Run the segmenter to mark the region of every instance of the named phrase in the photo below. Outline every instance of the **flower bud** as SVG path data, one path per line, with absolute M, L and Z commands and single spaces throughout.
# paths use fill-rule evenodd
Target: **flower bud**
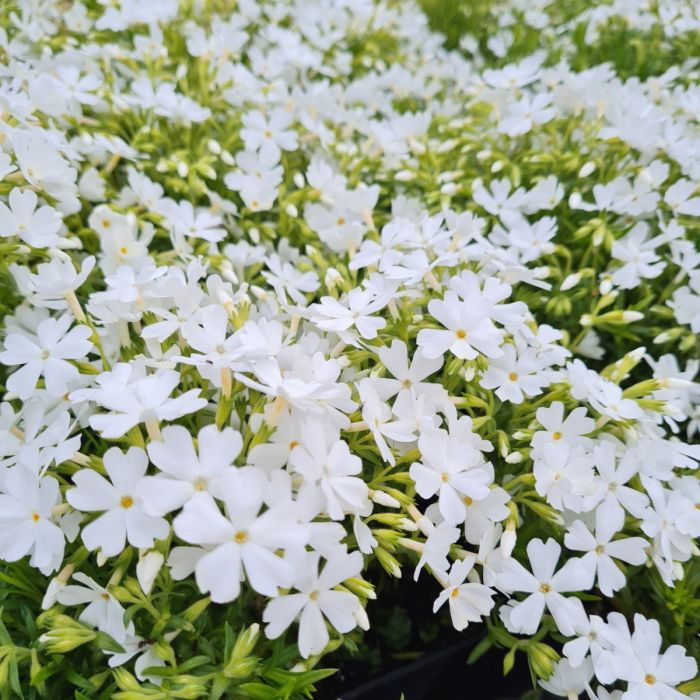
M 397 578 L 401 578 L 401 569 L 399 564 L 395 557 L 394 557 L 386 550 L 379 547 L 375 550 L 375 554 L 380 564 L 389 575 Z
M 164 562 L 164 556 L 160 552 L 154 551 L 150 551 L 143 556 L 136 565 L 136 572 L 138 581 L 143 592 L 148 595 L 152 589 L 155 579 L 161 568 Z
M 399 508 L 401 504 L 397 499 L 385 492 L 380 490 L 375 490 L 371 495 L 371 500 L 380 505 L 393 508 Z
M 303 174 L 299 172 L 295 172 L 293 176 L 293 181 L 296 187 L 300 189 L 304 188 L 306 184 Z
M 537 676 L 543 679 L 548 679 L 552 674 L 554 670 L 554 665 L 560 658 L 559 654 L 551 647 L 541 642 L 530 642 L 527 647 L 528 655 L 531 667 Z
M 239 634 L 234 645 L 229 661 L 223 670 L 224 675 L 229 678 L 246 678 L 252 674 L 257 664 L 257 659 L 250 656 L 253 651 L 258 639 L 260 632 L 260 627 L 258 623 L 254 623 Z
M 578 173 L 578 177 L 583 178 L 587 177 L 593 173 L 596 169 L 595 163 L 591 161 L 588 161 L 581 167 Z
M 571 289 L 577 285 L 581 280 L 582 276 L 582 272 L 576 272 L 568 275 L 562 282 L 560 286 L 560 291 L 567 291 Z
M 500 547 L 501 555 L 505 558 L 509 558 L 511 555 L 517 540 L 515 522 L 511 519 L 509 519 L 505 529 L 501 536 L 500 543 Z
M 339 271 L 333 267 L 329 267 L 326 272 L 324 279 L 324 283 L 328 290 L 331 290 L 343 282 L 343 278 Z

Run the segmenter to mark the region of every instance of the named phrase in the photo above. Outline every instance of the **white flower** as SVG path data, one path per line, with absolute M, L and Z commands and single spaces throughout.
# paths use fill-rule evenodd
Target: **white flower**
M 184 426 L 166 426 L 162 432 L 163 440 L 150 442 L 147 448 L 150 459 L 161 473 L 154 476 L 146 476 L 137 484 L 137 493 L 142 500 L 144 511 L 152 515 L 161 516 L 180 508 L 197 493 L 211 491 L 218 477 L 227 470 L 234 468 L 233 463 L 242 448 L 242 439 L 239 433 L 230 428 L 219 431 L 215 425 L 209 425 L 201 429 L 197 436 L 196 451 L 190 433 Z
M 387 438 L 401 443 L 411 442 L 415 440 L 414 427 L 413 422 L 405 419 L 393 420 L 393 415 L 389 406 L 380 399 L 371 379 L 365 378 L 358 383 L 358 388 L 362 404 L 362 416 L 369 429 L 372 433 L 373 437 L 383 459 L 391 465 L 395 465 L 395 458 L 386 440 Z
M 80 390 L 72 393 L 70 399 L 75 400 L 92 400 L 111 412 L 107 414 L 98 414 L 90 417 L 90 425 L 106 438 L 116 438 L 122 436 L 133 427 L 143 422 L 149 427 L 161 420 L 173 420 L 194 412 L 206 406 L 207 401 L 199 397 L 200 389 L 192 389 L 173 399 L 170 395 L 182 380 L 178 371 L 163 369 L 149 375 L 136 378 L 132 377 L 132 367 L 128 365 L 116 365 L 111 372 L 104 373 L 97 378 L 99 388 Z
M 550 693 L 559 696 L 565 697 L 571 700 L 575 700 L 582 693 L 589 688 L 589 683 L 593 676 L 593 665 L 590 658 L 586 658 L 580 665 L 574 667 L 568 659 L 562 659 L 556 663 L 553 674 L 546 681 L 540 680 L 539 685 Z
M 312 305 L 309 309 L 316 314 L 310 318 L 312 322 L 325 331 L 335 331 L 343 337 L 343 332 L 354 326 L 362 337 L 366 339 L 376 338 L 378 331 L 385 327 L 386 323 L 384 319 L 370 315 L 385 306 L 387 300 L 376 297 L 371 291 L 355 288 L 348 293 L 347 300 L 347 306 L 330 296 L 322 296 L 321 303 Z
M 545 444 L 562 440 L 568 441 L 569 445 L 586 447 L 591 441 L 585 437 L 595 429 L 595 421 L 587 416 L 587 411 L 585 407 L 578 407 L 573 410 L 564 418 L 564 404 L 557 401 L 548 406 L 544 406 L 537 409 L 536 416 L 537 420 L 546 430 L 534 432 L 532 439 L 533 456 L 541 455 Z
M 169 533 L 168 523 L 163 518 L 147 515 L 137 491 L 137 485 L 146 472 L 148 461 L 144 450 L 133 446 L 124 454 L 117 448 L 110 448 L 102 458 L 109 481 L 92 469 L 82 469 L 73 476 L 75 487 L 67 491 L 66 498 L 73 507 L 84 512 L 102 512 L 102 514 L 83 528 L 81 533 L 84 544 L 91 551 L 99 548 L 104 556 L 114 556 L 123 550 L 126 542 L 136 547 L 151 548 L 155 539 L 164 539 Z
M 674 213 L 690 216 L 700 216 L 700 197 L 691 196 L 697 192 L 697 183 L 691 181 L 685 178 L 680 178 L 667 189 L 664 195 L 664 202 L 671 208 Z
M 291 450 L 289 457 L 289 467 L 303 477 L 305 484 L 319 489 L 322 502 L 322 507 L 333 520 L 342 520 L 346 513 L 362 513 L 370 505 L 367 484 L 357 475 L 362 473 L 362 460 L 357 456 L 352 454 L 346 442 L 338 438 L 335 430 L 324 421 L 311 420 L 304 421 L 301 442 Z
M 598 588 L 605 596 L 612 596 L 615 591 L 621 589 L 626 583 L 625 576 L 612 559 L 618 559 L 633 565 L 643 565 L 647 558 L 645 550 L 649 543 L 641 537 L 631 537 L 612 540 L 613 535 L 621 531 L 624 525 L 624 512 L 612 502 L 604 501 L 595 511 L 595 535 L 590 531 L 582 521 L 575 521 L 569 528 L 564 541 L 567 548 L 574 551 L 587 552 L 580 560 L 581 567 L 596 576 Z
M 162 685 L 163 677 L 145 673 L 145 669 L 153 667 L 163 667 L 166 662 L 158 656 L 154 648 L 155 644 L 151 641 L 130 634 L 120 642 L 125 651 L 121 653 L 105 650 L 109 657 L 108 665 L 113 668 L 123 665 L 135 656 L 139 655 L 134 664 L 134 671 L 139 681 L 148 681 L 156 685 Z
M 63 605 L 79 605 L 88 604 L 80 614 L 79 619 L 83 622 L 96 628 L 114 638 L 118 643 L 123 643 L 129 634 L 134 634 L 133 622 L 125 626 L 124 619 L 125 611 L 121 604 L 104 588 L 91 578 L 81 572 L 76 572 L 72 578 L 83 585 L 64 585 L 57 592 L 57 601 Z
M 432 612 L 437 612 L 447 600 L 453 625 L 458 631 L 464 630 L 470 622 L 479 622 L 481 618 L 489 614 L 494 605 L 492 598 L 495 594 L 494 590 L 480 583 L 464 582 L 468 574 L 472 571 L 475 561 L 474 556 L 469 556 L 463 560 L 454 562 L 447 577 L 446 586 L 435 601 Z
M 550 380 L 543 371 L 542 363 L 533 352 L 523 347 L 517 349 L 513 344 L 506 344 L 502 347 L 503 355 L 490 361 L 488 368 L 482 375 L 480 379 L 481 386 L 487 389 L 495 389 L 495 394 L 503 401 L 509 401 L 515 404 L 522 403 L 525 397 L 529 398 L 540 394 L 543 388 L 549 384 Z
M 394 378 L 381 377 L 374 379 L 373 383 L 381 397 L 386 400 L 398 394 L 397 402 L 406 393 L 413 392 L 417 395 L 437 396 L 441 388 L 437 383 L 424 381 L 427 377 L 436 372 L 443 366 L 443 357 L 430 359 L 426 358 L 420 349 L 415 352 L 409 367 L 407 346 L 403 341 L 394 339 L 390 347 L 381 347 L 376 351 L 382 363 Z
M 306 553 L 298 565 L 294 588 L 301 592 L 283 595 L 270 601 L 263 612 L 263 620 L 267 625 L 264 631 L 269 639 L 276 639 L 299 617 L 298 645 L 300 653 L 304 658 L 321 653 L 328 643 L 329 636 L 324 616 L 339 633 L 347 633 L 356 627 L 358 623 L 356 612 L 361 607 L 358 598 L 350 592 L 334 590 L 342 582 L 360 574 L 363 564 L 362 556 L 358 551 L 350 554 L 340 553 L 329 558 L 319 575 L 319 555 Z
M 536 490 L 541 496 L 545 496 L 550 504 L 559 510 L 567 508 L 575 512 L 581 512 L 591 500 L 596 498 L 593 463 L 589 456 L 580 448 L 572 448 L 563 440 L 544 444 L 541 457 L 535 460 L 533 468 Z
M 460 532 L 458 528 L 448 522 L 444 521 L 436 527 L 432 527 L 423 544 L 422 552 L 418 564 L 414 573 L 414 579 L 417 581 L 421 570 L 427 563 L 431 570 L 440 572 L 448 569 L 449 565 L 447 557 L 451 546 L 459 539 Z
M 226 506 L 227 516 L 223 515 L 209 494 L 199 493 L 188 501 L 173 523 L 175 533 L 186 542 L 207 546 L 210 550 L 197 561 L 195 570 L 197 584 L 202 593 L 209 593 L 213 601 L 223 603 L 235 600 L 240 592 L 240 584 L 245 576 L 254 590 L 264 595 L 276 596 L 280 587 L 288 588 L 293 581 L 294 569 L 291 563 L 276 554 L 279 549 L 303 546 L 308 536 L 307 529 L 297 523 L 297 510 L 294 503 L 282 501 L 261 513 L 266 487 L 266 480 L 262 472 L 251 467 L 231 471 L 226 480 L 221 479 L 219 496 Z
M 47 391 L 57 397 L 65 394 L 69 385 L 79 377 L 79 370 L 67 360 L 83 360 L 92 347 L 90 328 L 80 325 L 69 330 L 74 320 L 67 313 L 59 318 L 48 318 L 40 323 L 34 337 L 18 332 L 9 334 L 5 340 L 5 350 L 0 355 L 0 362 L 9 365 L 22 365 L 22 367 L 11 374 L 7 382 L 7 388 L 23 399 L 29 398 L 36 388 L 39 378 L 43 376 Z
M 8 562 L 14 562 L 30 554 L 30 564 L 47 574 L 59 567 L 63 558 L 64 548 L 64 535 L 59 526 L 54 522 L 53 509 L 60 499 L 58 482 L 52 477 L 39 478 L 29 469 L 19 464 L 5 471 L 0 481 L 0 558 Z
M 513 558 L 503 560 L 496 584 L 498 588 L 508 593 L 515 592 L 524 592 L 529 594 L 523 601 L 515 603 L 504 620 L 508 629 L 517 633 L 532 635 L 537 631 L 545 608 L 551 613 L 558 628 L 565 636 L 573 636 L 576 623 L 586 616 L 578 598 L 566 598 L 562 593 L 587 590 L 592 584 L 590 577 L 581 567 L 579 560 L 573 559 L 567 561 L 555 574 L 555 569 L 562 549 L 554 539 L 548 539 L 546 543 L 539 539 L 532 539 L 527 546 L 527 553 L 533 573 L 528 572 L 518 561 Z M 501 608 L 501 615 L 503 619 L 506 608 Z
M 296 132 L 287 128 L 293 122 L 293 115 L 281 108 L 275 108 L 267 117 L 262 111 L 252 111 L 244 114 L 242 120 L 243 127 L 240 131 L 240 135 L 248 149 L 255 150 L 260 149 L 264 152 L 279 156 L 280 149 L 290 151 L 296 150 L 298 145 Z
M 425 357 L 431 359 L 443 356 L 448 350 L 461 359 L 473 360 L 481 353 L 490 358 L 500 357 L 503 353 L 501 346 L 503 338 L 501 331 L 496 328 L 485 309 L 474 303 L 460 300 L 455 292 L 448 290 L 442 300 L 432 299 L 427 306 L 429 311 L 447 330 L 421 329 L 418 334 L 417 342 Z
M 685 654 L 685 650 L 680 645 L 672 645 L 661 655 L 662 638 L 657 620 L 649 620 L 637 613 L 634 617 L 634 631 L 630 637 L 625 621 L 621 619 L 620 628 L 625 634 L 616 633 L 612 631 L 608 639 L 612 644 L 611 654 L 613 658 L 611 667 L 616 678 L 627 682 L 627 689 L 622 700 L 680 700 L 686 696 L 674 689 L 679 683 L 697 677 L 697 662 Z
M 492 477 L 483 467 L 482 455 L 470 444 L 466 444 L 442 430 L 433 430 L 420 435 L 418 442 L 423 461 L 412 464 L 410 471 L 411 478 L 415 481 L 418 494 L 425 499 L 439 493 L 440 512 L 445 519 L 454 524 L 464 522 L 466 515 L 467 504 L 488 496 Z
M 29 245 L 39 248 L 55 246 L 59 240 L 57 234 L 60 229 L 62 221 L 57 211 L 50 206 L 44 205 L 37 209 L 38 197 L 32 190 L 21 190 L 15 187 L 9 194 L 9 207 L 0 201 L 0 236 L 7 237 L 15 235 Z
M 72 260 L 67 256 L 53 258 L 50 262 L 38 264 L 36 273 L 32 273 L 29 268 L 22 267 L 15 265 L 10 268 L 21 291 L 31 300 L 34 305 L 54 309 L 63 310 L 69 308 L 68 296 L 84 283 L 95 265 L 95 258 L 91 255 L 83 260 L 78 272 L 75 267 Z

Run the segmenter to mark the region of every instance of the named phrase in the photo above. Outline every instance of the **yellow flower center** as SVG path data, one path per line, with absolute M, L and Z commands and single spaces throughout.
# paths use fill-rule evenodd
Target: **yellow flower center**
M 235 534 L 234 538 L 235 542 L 239 544 L 244 544 L 247 540 L 247 533 L 244 531 L 239 531 Z
M 467 334 L 463 329 L 458 329 L 455 334 L 457 338 L 461 340 L 466 338 Z
M 471 506 L 473 502 L 473 500 L 472 498 L 468 496 L 464 496 L 463 501 L 464 502 L 466 506 Z
M 557 431 L 555 432 L 554 432 L 552 437 L 556 442 L 556 440 L 560 440 L 562 437 L 562 433 L 558 431 Z
M 122 508 L 127 509 L 131 508 L 132 507 L 134 502 L 132 497 L 127 495 L 128 496 L 123 496 L 120 500 L 120 504 Z
M 40 519 L 40 514 L 37 512 L 33 512 L 32 516 L 32 520 L 37 523 Z
M 204 477 L 198 477 L 193 483 L 195 491 L 200 492 L 204 492 L 207 488 L 207 479 Z
M 518 378 L 518 374 L 514 372 L 511 372 L 508 376 L 510 381 L 516 381 Z
M 456 586 L 451 592 L 450 595 L 452 598 L 456 598 L 459 594 L 459 590 Z
M 551 588 L 549 584 L 545 583 L 543 583 L 542 585 L 541 583 L 539 590 L 544 594 L 546 594 L 551 591 Z
M 649 685 L 651 685 L 655 684 L 656 680 L 654 676 L 650 674 L 647 674 L 645 678 L 645 683 Z

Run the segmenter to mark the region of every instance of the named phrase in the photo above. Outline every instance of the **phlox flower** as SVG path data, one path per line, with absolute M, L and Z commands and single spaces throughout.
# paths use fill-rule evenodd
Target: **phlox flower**
M 81 535 L 86 548 L 91 551 L 99 548 L 104 556 L 115 556 L 124 549 L 126 542 L 136 547 L 145 548 L 152 547 L 155 540 L 164 539 L 169 533 L 169 524 L 162 518 L 148 515 L 137 492 L 139 483 L 146 471 L 149 462 L 144 451 L 132 446 L 125 454 L 117 447 L 108 450 L 102 459 L 109 481 L 92 468 L 82 469 L 72 476 L 75 487 L 67 491 L 66 498 L 73 507 L 83 512 L 102 512 L 100 516 L 82 528 Z
M 319 573 L 319 554 L 307 553 L 298 564 L 294 587 L 299 593 L 291 593 L 275 598 L 268 603 L 263 614 L 263 620 L 267 625 L 264 632 L 269 639 L 276 639 L 290 626 L 295 619 L 299 618 L 298 645 L 302 657 L 307 658 L 313 654 L 320 654 L 329 642 L 329 634 L 324 617 L 339 633 L 347 633 L 358 625 L 357 611 L 361 609 L 358 597 L 348 591 L 339 591 L 334 588 L 348 579 L 360 574 L 363 564 L 362 555 L 358 552 L 347 554 L 340 552 L 329 558 Z
M 290 501 L 280 502 L 262 513 L 267 483 L 264 474 L 254 467 L 230 471 L 227 479 L 220 481 L 218 496 L 226 506 L 226 515 L 222 514 L 213 498 L 205 493 L 199 493 L 188 501 L 173 522 L 175 532 L 183 541 L 210 548 L 196 561 L 195 572 L 197 584 L 202 593 L 209 593 L 213 601 L 220 603 L 229 602 L 238 598 L 242 579 L 246 578 L 256 592 L 269 596 L 277 596 L 279 588 L 289 588 L 294 578 L 294 566 L 276 553 L 280 549 L 303 547 L 308 537 L 308 529 L 298 523 L 296 505 Z
M 470 582 L 465 582 L 468 575 L 472 570 L 475 562 L 474 556 L 469 556 L 463 560 L 454 562 L 447 577 L 445 589 L 439 594 L 433 606 L 433 612 L 437 612 L 447 601 L 453 625 L 459 631 L 464 630 L 470 622 L 480 622 L 481 618 L 489 614 L 494 605 L 492 598 L 495 594 L 494 590 L 480 583 Z
M 561 550 L 560 546 L 554 539 L 548 539 L 546 543 L 539 539 L 532 539 L 527 546 L 527 552 L 532 570 L 532 574 L 514 558 L 503 560 L 496 584 L 498 588 L 508 593 L 523 592 L 529 594 L 523 601 L 514 603 L 510 609 L 501 608 L 501 616 L 509 630 L 517 633 L 531 635 L 537 631 L 545 608 L 551 613 L 559 630 L 566 636 L 573 636 L 576 622 L 586 617 L 582 604 L 577 598 L 565 597 L 563 593 L 586 590 L 592 586 L 591 577 L 581 567 L 580 561 L 576 559 L 569 560 L 555 573 Z
M 64 548 L 64 534 L 55 521 L 53 510 L 60 500 L 59 485 L 53 477 L 47 476 L 39 478 L 25 466 L 17 465 L 5 471 L 0 482 L 0 558 L 8 562 L 14 562 L 30 554 L 29 563 L 47 574 L 59 567 L 63 558 Z
M 161 516 L 180 508 L 197 493 L 211 492 L 222 473 L 234 468 L 233 463 L 242 448 L 242 438 L 238 432 L 229 427 L 219 431 L 215 425 L 204 426 L 198 433 L 196 451 L 190 433 L 184 426 L 173 425 L 163 428 L 161 441 L 150 442 L 147 447 L 150 460 L 161 472 L 153 476 L 146 476 L 137 484 L 137 492 L 142 502 L 144 511 L 151 515 Z

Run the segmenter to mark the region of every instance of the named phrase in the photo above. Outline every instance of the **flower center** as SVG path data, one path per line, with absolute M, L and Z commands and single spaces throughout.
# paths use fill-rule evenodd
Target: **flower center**
M 319 593 L 318 591 L 312 591 L 309 595 L 309 599 L 312 601 L 316 601 L 318 599 Z
M 105 592 L 104 592 L 100 594 L 101 598 L 105 600 L 106 601 L 108 601 L 110 598 L 109 594 Z
M 50 352 L 47 350 L 43 350 L 40 355 L 41 359 L 45 360 L 49 358 L 50 356 Z
M 123 496 L 120 500 L 120 506 L 125 509 L 128 509 L 132 507 L 134 502 L 132 497 L 127 495 L 128 496 Z
M 539 590 L 544 594 L 546 594 L 551 591 L 551 589 L 550 585 L 546 583 L 542 583 L 540 586 Z
M 648 673 L 645 677 L 645 683 L 649 685 L 651 685 L 655 684 L 656 680 L 654 676 Z
M 598 555 L 602 555 L 604 552 L 604 546 L 600 544 L 595 547 L 595 551 Z
M 442 482 L 447 483 L 449 479 L 449 475 L 445 472 L 444 471 L 441 475 L 441 478 Z
M 121 255 L 126 255 L 128 252 L 128 248 L 125 246 L 121 246 L 123 247 L 120 247 L 119 251 Z
M 38 522 L 40 519 L 40 515 L 39 513 L 35 511 L 32 515 L 32 519 L 34 522 Z
M 451 592 L 450 595 L 452 598 L 456 598 L 459 594 L 459 590 L 456 586 Z
M 234 539 L 236 543 L 240 544 L 244 544 L 247 540 L 247 533 L 244 531 L 239 531 L 234 535 Z
M 553 433 L 553 436 L 552 436 L 555 441 L 560 440 L 562 437 L 562 433 L 558 431 L 557 431 Z
M 345 218 L 341 216 L 341 217 L 338 218 L 336 223 L 337 223 L 338 226 L 343 226 L 346 222 Z
M 295 447 L 299 445 L 299 442 L 295 440 L 293 440 L 289 443 L 289 447 L 290 451 L 294 449 Z
M 466 331 L 462 329 L 458 329 L 455 334 L 457 338 L 461 340 L 465 339 L 467 335 Z
M 518 374 L 514 372 L 511 372 L 508 376 L 510 381 L 516 381 L 518 378 Z
M 471 506 L 473 502 L 473 500 L 472 498 L 468 496 L 464 496 L 463 501 L 464 502 L 466 506 Z
M 207 489 L 207 479 L 204 477 L 198 477 L 193 483 L 195 491 L 202 492 Z

